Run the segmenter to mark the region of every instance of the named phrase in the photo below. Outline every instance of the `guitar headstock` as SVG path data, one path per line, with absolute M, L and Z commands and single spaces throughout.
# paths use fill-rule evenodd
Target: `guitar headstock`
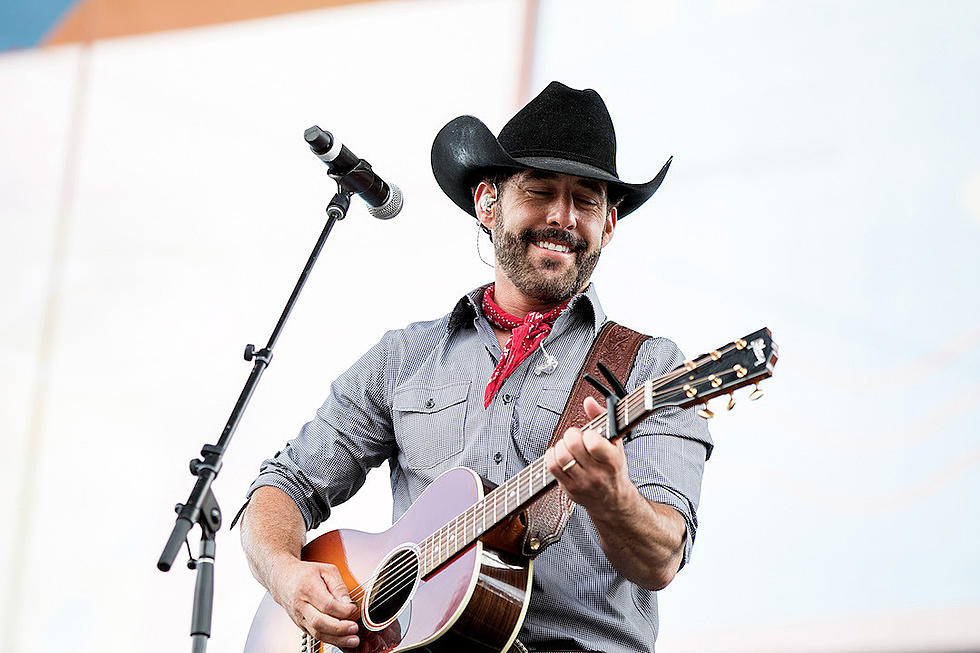
M 698 415 L 707 419 L 715 414 L 706 406 L 709 400 L 724 394 L 732 395 L 728 403 L 729 410 L 734 406 L 734 390 L 755 383 L 756 387 L 749 399 L 757 399 L 763 395 L 758 385 L 760 381 L 771 376 L 778 357 L 778 347 L 772 340 L 770 331 L 765 327 L 755 332 L 684 363 L 661 377 L 648 380 L 620 400 L 616 409 L 616 429 L 606 427 L 605 414 L 596 417 L 583 427 L 597 430 L 606 437 L 623 436 L 654 411 L 669 406 L 684 408 L 699 406 Z
M 762 380 L 771 376 L 778 357 L 778 347 L 772 340 L 770 330 L 764 328 L 702 355 L 679 366 L 665 376 L 648 383 L 649 401 L 653 408 L 672 406 L 683 408 L 701 405 L 698 414 L 708 419 L 714 414 L 707 407 L 707 401 L 724 394 L 731 394 L 737 389 L 750 384 L 757 384 Z M 758 387 L 749 397 L 755 400 L 761 396 L 762 392 Z M 733 397 L 729 402 L 729 409 L 734 405 Z

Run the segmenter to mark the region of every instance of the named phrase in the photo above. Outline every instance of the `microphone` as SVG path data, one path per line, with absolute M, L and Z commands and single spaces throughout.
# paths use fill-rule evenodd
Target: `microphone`
M 387 183 L 375 173 L 368 162 L 359 158 L 330 133 L 325 131 L 315 125 L 305 130 L 304 137 L 312 152 L 328 166 L 330 176 L 336 179 L 348 190 L 360 196 L 368 205 L 368 214 L 380 219 L 389 219 L 397 215 L 403 207 L 403 194 L 396 185 Z

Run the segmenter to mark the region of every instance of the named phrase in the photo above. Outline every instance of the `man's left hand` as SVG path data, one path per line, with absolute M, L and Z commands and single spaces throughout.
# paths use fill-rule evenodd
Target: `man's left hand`
M 591 513 L 593 509 L 608 510 L 627 505 L 637 491 L 629 476 L 622 440 L 611 443 L 594 430 L 584 430 L 574 427 L 567 430 L 559 441 L 545 452 L 546 463 L 549 470 L 570 498 Z M 588 419 L 594 419 L 605 412 L 594 398 L 588 396 L 583 403 Z

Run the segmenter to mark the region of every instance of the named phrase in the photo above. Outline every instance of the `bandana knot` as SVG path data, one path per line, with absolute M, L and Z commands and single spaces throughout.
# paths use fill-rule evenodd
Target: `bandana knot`
M 482 306 L 484 313 L 490 322 L 499 329 L 510 330 L 512 334 L 503 347 L 501 359 L 491 375 L 484 397 L 485 408 L 489 407 L 498 390 L 506 380 L 549 334 L 555 321 L 561 312 L 567 307 L 568 301 L 563 302 L 545 314 L 534 311 L 530 312 L 522 319 L 508 313 L 494 302 L 494 285 L 490 284 L 483 294 Z

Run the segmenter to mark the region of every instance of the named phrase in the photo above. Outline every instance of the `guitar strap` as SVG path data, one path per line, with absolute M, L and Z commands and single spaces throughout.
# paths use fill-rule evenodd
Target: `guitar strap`
M 584 378 L 587 373 L 599 379 L 603 378 L 596 364 L 600 361 L 625 385 L 640 347 L 649 337 L 611 321 L 607 321 L 594 341 L 570 393 L 569 397 L 548 446 L 553 447 L 570 426 L 585 424 L 588 420 L 583 407 L 583 400 L 590 395 L 597 399 L 600 405 L 605 405 L 605 398 Z M 560 538 L 575 505 L 562 489 L 556 484 L 531 503 L 525 511 L 527 522 L 521 545 L 524 555 L 533 558 Z

